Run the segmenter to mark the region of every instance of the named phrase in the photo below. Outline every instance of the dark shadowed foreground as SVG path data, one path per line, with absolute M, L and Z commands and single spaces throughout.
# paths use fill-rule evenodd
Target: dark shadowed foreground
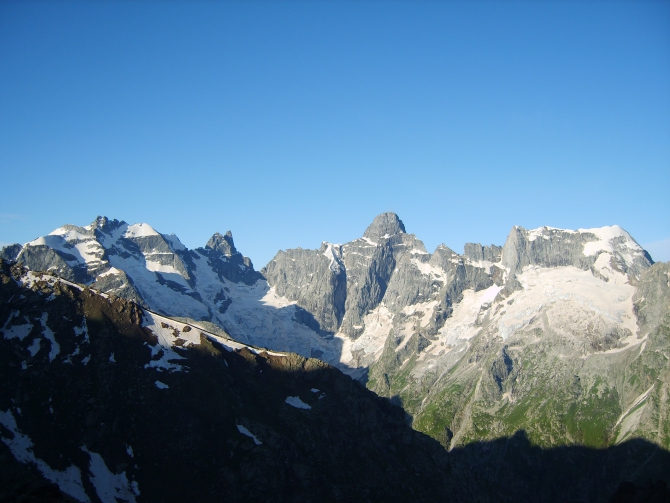
M 182 332 L 198 331 L 199 344 L 174 346 L 178 364 L 172 364 L 159 345 L 159 337 L 146 327 L 146 312 L 129 301 L 101 295 L 45 276 L 40 277 L 0 260 L 0 380 L 0 500 L 5 501 L 135 501 L 139 502 L 280 501 L 609 501 L 615 494 L 633 497 L 646 484 L 663 497 L 662 481 L 670 479 L 670 454 L 646 441 L 634 440 L 605 450 L 571 447 L 544 450 L 531 446 L 522 431 L 508 439 L 467 445 L 447 453 L 437 441 L 408 427 L 404 411 L 319 360 L 243 348 L 232 350 L 194 327 L 170 327 L 179 342 Z

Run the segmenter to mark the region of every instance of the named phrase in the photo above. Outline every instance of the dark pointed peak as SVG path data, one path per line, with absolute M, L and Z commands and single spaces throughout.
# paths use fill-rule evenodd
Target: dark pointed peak
M 91 223 L 90 227 L 93 232 L 96 228 L 104 232 L 110 232 L 115 229 L 127 223 L 122 220 L 120 221 L 115 219 L 111 220 L 104 216 L 97 216 L 95 220 Z
M 397 214 L 388 211 L 377 216 L 366 230 L 363 237 L 376 241 L 384 237 L 406 232 L 403 222 L 400 219 Z
M 227 256 L 231 256 L 237 253 L 234 243 L 231 231 L 227 231 L 225 235 L 223 235 L 217 232 L 210 238 L 205 247 L 205 248 L 219 251 L 221 253 Z

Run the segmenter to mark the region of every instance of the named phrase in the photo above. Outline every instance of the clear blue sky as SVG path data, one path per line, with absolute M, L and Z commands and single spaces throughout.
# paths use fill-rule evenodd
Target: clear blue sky
M 0 243 L 27 242 L 67 222 L 85 226 L 98 215 L 150 224 L 163 233 L 176 233 L 188 247 L 202 246 L 215 231 L 232 230 L 238 248 L 260 268 L 280 249 L 318 247 L 322 240 L 345 242 L 358 237 L 377 213 L 394 210 L 430 250 L 442 242 L 460 252 L 465 242 L 503 244 L 511 226 L 580 228 L 620 224 L 658 260 L 670 260 L 670 2 L 409 2 L 304 1 L 300 2 L 18 2 L 0 1 Z

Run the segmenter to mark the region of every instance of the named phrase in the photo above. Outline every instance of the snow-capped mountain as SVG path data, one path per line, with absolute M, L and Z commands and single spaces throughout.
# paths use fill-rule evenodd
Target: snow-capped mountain
M 84 284 L 101 292 L 122 297 L 163 314 L 197 321 L 212 330 L 221 329 L 243 342 L 298 353 L 306 356 L 317 355 L 328 361 L 338 361 L 337 345 L 325 340 L 311 316 L 293 302 L 277 297 L 249 260 L 236 250 L 231 232 L 213 235 L 204 247 L 189 251 L 175 235 L 161 234 L 145 223 L 132 224 L 99 216 L 92 224 L 82 227 L 67 225 L 22 246 L 16 245 L 4 248 L 0 255 L 8 260 L 15 260 L 31 270 L 50 272 L 68 280 Z
M 453 448 L 473 440 L 491 439 L 525 430 L 533 442 L 548 446 L 564 444 L 610 445 L 638 435 L 670 448 L 670 431 L 657 424 L 670 424 L 670 411 L 664 398 L 670 378 L 664 363 L 670 356 L 666 317 L 667 289 L 646 296 L 662 279 L 667 264 L 653 265 L 649 255 L 619 226 L 571 231 L 546 227 L 532 230 L 514 227 L 503 247 L 467 243 L 461 255 L 442 244 L 431 254 L 417 237 L 408 233 L 397 215 L 387 212 L 374 219 L 361 238 L 345 244 L 324 243 L 319 250 L 281 250 L 260 273 L 234 247 L 232 235 L 215 234 L 205 247 L 188 251 L 174 235 L 160 234 L 146 224 L 130 225 L 100 217 L 88 227 L 66 226 L 26 245 L 3 248 L 2 255 L 33 270 L 50 271 L 101 291 L 131 299 L 158 313 L 179 317 L 215 332 L 218 328 L 242 343 L 319 358 L 367 382 L 368 387 L 397 401 L 413 416 L 414 426 Z

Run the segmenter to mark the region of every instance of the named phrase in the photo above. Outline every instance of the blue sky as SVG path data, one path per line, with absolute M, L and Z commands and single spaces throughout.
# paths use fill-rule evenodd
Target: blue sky
M 658 260 L 670 260 L 670 2 L 318 2 L 24 2 L 0 1 L 0 166 L 3 188 L 0 203 L 0 243 L 27 242 L 67 222 L 85 226 L 98 215 L 150 224 L 163 233 L 176 233 L 188 247 L 202 246 L 214 232 L 232 230 L 237 246 L 260 268 L 280 249 L 318 247 L 322 240 L 345 242 L 360 236 L 377 213 L 394 210 L 430 250 L 442 242 L 460 252 L 465 242 L 503 244 L 511 226 L 581 228 L 620 224 Z

